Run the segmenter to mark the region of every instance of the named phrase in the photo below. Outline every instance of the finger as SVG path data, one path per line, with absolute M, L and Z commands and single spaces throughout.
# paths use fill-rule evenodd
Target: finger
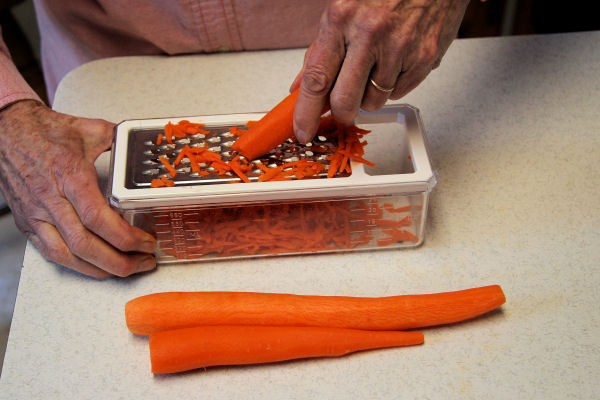
M 68 248 L 60 235 L 54 226 L 40 220 L 35 226 L 36 234 L 28 235 L 28 238 L 32 243 L 42 254 L 45 258 L 56 263 L 81 273 L 95 278 L 102 279 L 109 277 L 113 275 L 75 256 Z
M 106 271 L 119 276 L 127 276 L 139 272 L 147 271 L 155 268 L 156 262 L 152 255 L 134 252 L 130 253 L 120 252 L 114 247 L 91 232 L 83 225 L 72 205 L 65 199 L 57 199 L 49 209 L 50 214 L 60 235 L 72 253 L 76 256 Z
M 107 204 L 99 189 L 96 179 L 90 179 L 90 176 L 95 177 L 95 170 L 92 165 L 81 166 L 76 176 L 69 179 L 64 187 L 64 193 L 66 198 L 73 206 L 81 222 L 85 227 L 122 252 L 129 252 L 133 251 L 145 253 L 153 253 L 156 247 L 156 241 L 154 237 L 140 229 L 132 226 Z
M 392 63 L 383 61 L 375 66 L 372 73 L 369 78 L 362 101 L 361 108 L 367 111 L 375 111 L 381 108 L 391 96 L 395 89 L 401 72 L 400 62 L 396 61 Z
M 382 107 L 391 95 L 396 85 L 402 69 L 402 62 L 406 52 L 407 38 L 401 37 L 389 36 L 378 49 L 377 60 L 369 78 L 365 91 L 361 106 L 364 110 L 371 111 L 375 111 Z
M 344 57 L 344 47 L 343 36 L 326 32 L 319 36 L 307 58 L 306 64 L 302 76 L 298 98 L 294 113 L 294 129 L 297 139 L 302 143 L 308 143 L 314 136 L 319 124 L 319 120 L 324 108 L 328 101 L 329 92 L 336 78 Z
M 348 49 L 340 71 L 330 95 L 331 109 L 333 115 L 336 121 L 347 124 L 351 124 L 359 111 L 367 83 L 370 71 L 375 61 L 375 55 L 365 46 L 350 46 Z

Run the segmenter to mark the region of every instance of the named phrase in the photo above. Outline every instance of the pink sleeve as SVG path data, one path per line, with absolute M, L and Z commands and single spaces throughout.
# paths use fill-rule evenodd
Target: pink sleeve
M 41 101 L 39 97 L 34 91 L 26 82 L 17 69 L 2 38 L 1 27 L 0 28 L 0 109 L 13 102 L 25 99 L 33 99 Z

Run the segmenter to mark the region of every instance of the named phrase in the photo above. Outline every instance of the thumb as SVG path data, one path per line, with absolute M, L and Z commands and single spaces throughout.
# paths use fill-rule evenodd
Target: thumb
M 78 124 L 78 128 L 81 133 L 81 136 L 83 141 L 85 154 L 86 159 L 93 162 L 95 160 L 105 151 L 110 150 L 113 142 L 115 124 L 101 119 L 81 119 Z

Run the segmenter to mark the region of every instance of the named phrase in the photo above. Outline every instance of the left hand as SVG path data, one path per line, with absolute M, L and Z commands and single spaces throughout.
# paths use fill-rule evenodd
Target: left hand
M 360 108 L 369 111 L 374 111 L 382 107 L 388 99 L 399 99 L 420 84 L 432 70 L 439 66 L 441 60 L 457 33 L 469 0 L 331 0 L 322 17 L 317 37 L 306 52 L 303 68 L 292 85 L 291 90 L 300 89 L 294 115 L 294 128 L 297 139 L 303 143 L 311 141 L 317 129 L 321 112 L 326 103 L 330 103 L 332 113 L 337 121 L 348 124 L 352 123 Z M 381 88 L 376 87 L 373 81 Z

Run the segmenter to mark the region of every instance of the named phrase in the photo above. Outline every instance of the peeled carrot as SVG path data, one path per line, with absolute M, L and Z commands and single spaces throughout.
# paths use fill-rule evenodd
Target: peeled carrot
M 401 330 L 453 323 L 475 317 L 501 306 L 506 299 L 500 286 L 494 285 L 452 292 L 417 295 L 405 295 L 375 298 L 361 297 L 321 296 L 242 292 L 169 292 L 152 294 L 136 298 L 127 303 L 125 309 L 126 322 L 130 331 L 136 334 L 145 335 L 160 331 L 206 325 L 253 325 L 276 326 L 314 326 L 372 330 Z
M 293 112 L 299 93 L 298 89 L 289 95 L 251 127 L 241 137 L 237 139 L 233 145 L 233 149 L 238 151 L 247 158 L 252 160 L 266 153 L 289 138 L 293 137 Z
M 299 92 L 297 88 L 257 122 L 249 125 L 248 131 L 235 141 L 232 148 L 240 153 L 248 159 L 252 160 L 268 152 L 294 135 L 293 124 L 293 115 Z M 322 114 L 329 110 L 328 106 L 323 109 Z
M 422 332 L 370 331 L 349 329 L 310 327 L 233 326 L 203 326 L 190 328 L 158 332 L 150 336 L 149 343 L 152 368 L 152 373 L 173 373 L 211 366 L 226 365 L 237 365 L 267 363 L 302 358 L 342 356 L 356 351 L 383 348 L 417 345 L 425 342 Z

